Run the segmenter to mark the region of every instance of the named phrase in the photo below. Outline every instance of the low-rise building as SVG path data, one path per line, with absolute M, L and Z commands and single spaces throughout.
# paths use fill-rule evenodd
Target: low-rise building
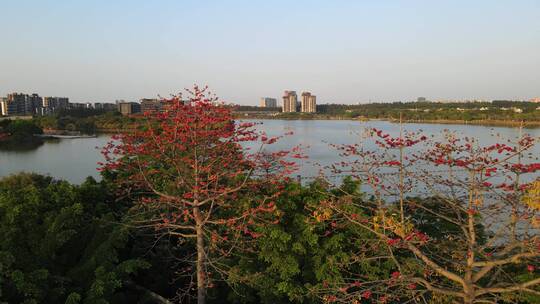
M 275 108 L 277 107 L 277 99 L 268 97 L 261 97 L 260 100 L 260 107 Z
M 93 108 L 92 104 L 90 103 L 69 103 L 69 108 L 72 109 L 89 109 Z
M 133 102 L 118 102 L 118 111 L 123 115 L 129 115 L 136 114 L 141 112 L 141 106 L 139 103 Z
M 116 104 L 114 103 L 103 103 L 98 102 L 94 103 L 94 109 L 98 110 L 111 111 L 116 111 L 118 108 Z
M 7 116 L 7 98 L 3 97 L 0 97 L 0 115 L 3 116 Z
M 165 101 L 164 101 L 158 99 L 154 99 L 144 98 L 140 100 L 141 113 L 142 112 L 161 112 L 164 110 L 165 106 Z
M 42 104 L 44 108 L 48 109 L 48 111 L 52 113 L 56 112 L 60 110 L 69 108 L 69 98 L 65 97 L 54 97 L 50 96 L 52 97 L 45 97 L 43 98 L 43 102 Z

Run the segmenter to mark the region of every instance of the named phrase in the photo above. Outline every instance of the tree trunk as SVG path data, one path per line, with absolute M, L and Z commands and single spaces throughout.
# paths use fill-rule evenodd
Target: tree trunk
M 470 282 L 466 282 L 464 288 L 465 295 L 466 295 L 463 300 L 465 304 L 473 304 L 475 300 L 475 289 L 472 282 L 468 281 Z
M 202 225 L 202 221 L 199 209 L 195 207 L 194 213 L 195 213 L 197 242 L 196 246 L 197 250 L 197 261 L 196 265 L 197 277 L 197 304 L 206 304 L 206 276 L 205 265 L 204 238 L 204 234 Z

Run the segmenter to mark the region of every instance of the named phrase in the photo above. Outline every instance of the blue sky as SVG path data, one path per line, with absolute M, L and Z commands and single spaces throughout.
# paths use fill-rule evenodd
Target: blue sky
M 0 96 L 13 91 L 68 96 L 73 101 L 89 102 L 122 99 L 135 100 L 142 97 L 167 96 L 195 83 L 209 85 L 223 100 L 244 104 L 257 104 L 260 96 L 281 97 L 283 90 L 310 91 L 317 95 L 319 103 L 331 102 L 350 103 L 373 101 L 411 100 L 419 96 L 437 99 L 476 98 L 529 98 L 540 95 L 540 1 L 435 1 L 393 0 L 263 1 L 38 1 L 19 0 L 0 2 Z

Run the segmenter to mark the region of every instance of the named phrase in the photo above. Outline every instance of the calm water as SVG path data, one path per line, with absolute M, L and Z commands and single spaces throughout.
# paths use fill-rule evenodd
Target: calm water
M 6 151 L 0 150 L 0 177 L 22 171 L 41 173 L 68 180 L 75 183 L 81 183 L 88 175 L 99 179 L 99 174 L 96 170 L 98 162 L 103 160 L 98 147 L 104 146 L 111 137 L 104 135 L 96 138 L 74 139 L 64 139 L 56 141 L 47 142 L 35 149 L 23 151 Z M 365 123 L 354 121 L 318 121 L 296 120 L 289 121 L 271 120 L 265 120 L 259 128 L 265 131 L 270 135 L 279 135 L 293 130 L 294 135 L 286 137 L 272 148 L 279 149 L 287 149 L 293 146 L 301 144 L 305 149 L 305 153 L 309 156 L 309 160 L 303 160 L 301 174 L 305 176 L 316 176 L 319 170 L 319 165 L 325 165 L 337 161 L 336 153 L 327 143 L 343 144 L 357 142 L 361 137 L 363 129 L 367 127 L 375 127 L 395 135 L 399 134 L 399 126 L 390 122 L 374 121 Z M 403 129 L 413 131 L 423 130 L 427 134 L 439 135 L 443 130 L 448 129 L 464 135 L 479 138 L 484 145 L 500 141 L 492 135 L 498 134 L 503 137 L 513 138 L 518 136 L 519 131 L 514 128 L 457 125 L 417 124 L 405 124 Z M 524 131 L 535 137 L 540 137 L 540 129 L 528 129 Z M 534 155 L 540 156 L 540 147 L 535 147 Z

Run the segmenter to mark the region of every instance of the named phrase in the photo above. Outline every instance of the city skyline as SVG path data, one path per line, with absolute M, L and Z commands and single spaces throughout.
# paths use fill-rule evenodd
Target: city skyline
M 486 102 L 491 102 L 495 100 L 502 100 L 540 103 L 540 97 L 520 98 L 499 98 L 487 99 L 473 98 L 451 99 L 437 99 L 422 97 L 416 97 L 408 100 L 372 100 L 350 103 L 343 103 L 330 101 L 316 102 L 319 104 L 336 104 L 353 105 L 358 104 L 383 103 L 390 103 L 401 102 L 406 103 L 423 102 L 446 103 Z M 97 100 L 93 99 L 89 100 L 73 101 L 73 98 L 64 94 L 56 95 L 45 95 L 32 90 L 24 92 L 11 90 L 4 95 L 0 94 L 0 101 L 4 98 L 17 94 L 30 96 L 35 95 L 45 98 L 63 98 L 72 100 L 74 104 L 93 104 L 114 103 L 125 102 L 129 103 L 136 102 L 140 103 L 144 101 L 157 101 L 168 98 L 161 95 L 153 97 L 143 96 L 135 97 L 131 99 Z M 258 97 L 258 101 L 247 104 L 241 104 L 229 101 L 225 101 L 226 104 L 235 105 L 244 105 L 258 107 L 283 107 L 283 98 L 278 98 L 270 96 L 263 96 Z M 289 92 L 296 94 L 296 91 L 292 91 L 284 90 L 286 96 L 288 91 Z M 302 93 L 312 94 L 309 91 L 302 90 Z M 301 98 L 296 101 L 301 104 Z
M 476 1 L 472 3 L 465 1 L 426 2 L 422 1 L 386 1 L 354 3 L 343 1 L 328 3 L 322 1 L 274 2 L 251 1 L 203 2 L 198 1 L 146 3 L 92 1 L 64 2 L 17 1 L 3 4 L 3 16 L 0 20 L 0 34 L 4 47 L 0 51 L 0 96 L 15 92 L 38 92 L 46 96 L 69 96 L 74 102 L 101 102 L 119 99 L 134 100 L 144 97 L 168 96 L 194 84 L 207 85 L 226 102 L 256 106 L 261 96 L 278 97 L 285 87 L 302 88 L 316 93 L 321 103 L 331 102 L 351 104 L 372 101 L 402 101 L 415 100 L 417 96 L 428 96 L 432 99 L 498 99 L 527 100 L 540 95 L 540 21 L 537 17 L 540 10 L 539 1 Z

